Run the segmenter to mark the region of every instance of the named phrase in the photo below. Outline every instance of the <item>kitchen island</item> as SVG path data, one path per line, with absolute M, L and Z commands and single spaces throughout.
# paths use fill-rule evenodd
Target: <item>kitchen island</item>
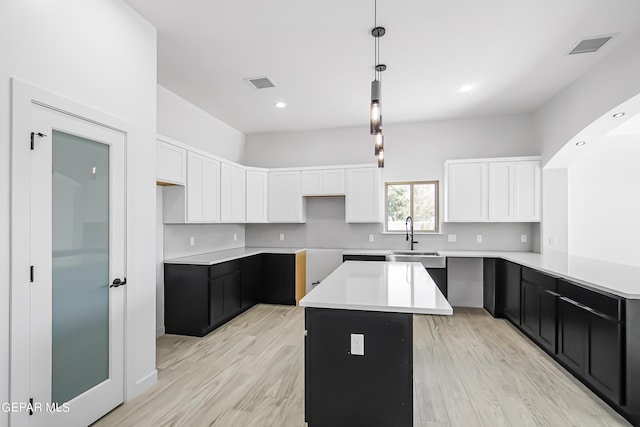
M 411 426 L 413 421 L 413 315 L 452 315 L 453 310 L 421 263 L 346 261 L 299 302 L 305 309 L 305 419 L 310 427 L 336 426 Z

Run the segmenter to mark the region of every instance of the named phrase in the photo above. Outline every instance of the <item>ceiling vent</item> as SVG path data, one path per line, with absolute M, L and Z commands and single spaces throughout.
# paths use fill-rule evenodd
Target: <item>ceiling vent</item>
M 579 42 L 569 53 L 569 55 L 595 52 L 601 48 L 604 44 L 610 40 L 614 36 L 606 36 L 602 37 L 588 39 L 585 39 Z
M 264 89 L 274 87 L 276 86 L 273 83 L 268 77 L 264 76 L 263 77 L 245 78 L 244 80 L 255 89 Z

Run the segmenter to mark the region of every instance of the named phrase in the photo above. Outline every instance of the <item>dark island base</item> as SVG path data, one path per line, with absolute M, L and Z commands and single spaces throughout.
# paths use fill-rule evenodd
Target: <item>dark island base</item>
M 313 308 L 305 308 L 306 335 L 305 340 L 305 419 L 310 427 L 355 427 L 359 426 L 376 427 L 393 427 L 413 426 L 413 369 L 412 314 Z M 364 356 L 351 355 L 351 334 L 364 334 Z

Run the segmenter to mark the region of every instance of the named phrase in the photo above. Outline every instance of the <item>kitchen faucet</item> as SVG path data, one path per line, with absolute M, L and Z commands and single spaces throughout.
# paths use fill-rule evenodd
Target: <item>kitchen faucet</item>
M 414 229 L 413 220 L 411 216 L 408 216 L 405 221 L 406 239 L 408 241 L 410 241 L 410 250 L 414 250 L 414 244 L 419 242 L 414 240 Z M 410 228 L 408 227 L 409 223 L 410 221 Z

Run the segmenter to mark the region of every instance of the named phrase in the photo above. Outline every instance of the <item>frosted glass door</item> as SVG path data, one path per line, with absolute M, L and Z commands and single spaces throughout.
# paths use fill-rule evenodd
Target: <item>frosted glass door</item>
M 54 130 L 52 141 L 52 194 L 53 198 L 52 225 L 52 402 L 63 404 L 100 383 L 108 379 L 109 313 L 109 146 Z
M 30 285 L 30 398 L 44 409 L 29 418 L 29 426 L 87 426 L 124 400 L 124 303 L 127 286 L 113 286 L 125 280 L 125 154 L 126 134 L 40 106 L 33 106 L 32 125 L 41 134 L 30 154 L 31 258 L 33 265 L 33 279 Z

